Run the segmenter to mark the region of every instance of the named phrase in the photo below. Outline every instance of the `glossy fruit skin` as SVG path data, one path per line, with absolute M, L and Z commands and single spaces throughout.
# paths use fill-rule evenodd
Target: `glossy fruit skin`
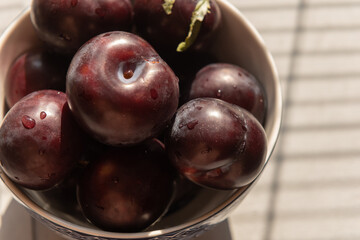
M 199 0 L 176 0 L 170 15 L 166 14 L 162 6 L 164 2 L 163 0 L 134 0 L 134 20 L 137 32 L 148 41 L 157 49 L 171 49 L 175 51 L 179 43 L 183 42 L 188 34 L 192 13 L 196 5 Z M 201 29 L 197 39 L 194 44 L 193 49 L 203 49 L 203 46 L 210 42 L 210 38 L 211 36 L 219 26 L 221 21 L 221 12 L 219 6 L 215 1 L 211 0 L 210 3 L 211 8 L 209 13 L 205 16 Z
M 31 93 L 15 104 L 9 111 L 4 119 L 0 129 L 0 153 L 1 167 L 8 177 L 15 182 L 24 187 L 37 190 L 49 189 L 62 181 L 73 168 L 76 163 L 81 157 L 83 145 L 83 134 L 76 123 L 68 106 L 65 93 L 52 90 L 42 90 Z
M 74 53 L 80 46 L 93 37 L 101 33 L 117 30 L 129 31 L 132 25 L 133 13 L 132 3 L 128 0 L 118 0 L 116 1 L 110 0 L 33 0 L 31 7 L 31 20 L 40 38 L 52 48 L 62 53 Z
M 159 134 L 170 120 L 176 111 L 178 105 L 179 93 L 178 79 L 171 69 L 145 40 L 133 34 L 125 32 L 110 32 L 96 37 L 87 43 L 77 52 L 72 61 L 67 76 L 67 92 L 70 107 L 80 124 L 93 136 L 101 142 L 111 145 L 132 145 Z
M 45 89 L 52 89 L 60 91 L 65 91 L 66 74 L 70 62 L 69 58 L 50 52 L 43 48 L 35 48 L 27 51 L 20 55 L 11 65 L 5 81 L 5 92 L 6 102 L 10 108 L 23 97 L 32 92 Z
M 79 202 L 86 217 L 95 225 L 105 230 L 120 232 L 134 232 L 143 230 L 149 226 L 165 213 L 171 201 L 174 189 L 174 170 L 167 157 L 163 145 L 157 140 L 149 140 L 142 144 L 125 148 L 108 147 L 101 155 L 86 168 L 79 184 L 78 191 L 78 196 Z
M 260 172 L 264 165 L 267 148 L 267 141 L 265 132 L 260 123 L 247 111 L 237 106 L 215 98 L 199 98 L 190 101 L 179 108 L 170 132 L 166 142 L 167 149 L 169 157 L 180 173 L 195 183 L 205 187 L 220 189 L 233 189 L 241 187 L 250 183 Z
M 265 119 L 267 104 L 265 91 L 260 83 L 254 76 L 244 69 L 236 65 L 225 63 L 213 63 L 204 67 L 197 73 L 195 78 L 190 87 L 189 99 L 193 99 L 203 97 L 208 97 L 217 98 L 237 105 L 249 111 L 263 124 Z

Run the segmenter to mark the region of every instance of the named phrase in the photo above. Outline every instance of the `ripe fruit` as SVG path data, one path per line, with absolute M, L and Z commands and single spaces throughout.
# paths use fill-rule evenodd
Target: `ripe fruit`
M 146 143 L 135 146 L 126 148 L 109 147 L 100 155 L 86 168 L 79 184 L 78 193 L 80 204 L 85 215 L 92 223 L 101 228 L 107 230 L 112 231 L 133 232 L 142 230 L 149 226 L 165 213 L 170 203 L 173 194 L 174 180 L 174 172 L 166 155 L 162 144 L 155 140 L 148 140 Z
M 75 164 L 80 158 L 82 152 L 83 142 L 83 136 L 74 120 L 71 112 L 67 104 L 66 94 L 52 90 L 41 90 L 27 95 L 11 108 L 5 117 L 0 129 L 0 156 L 1 166 L 7 176 L 15 182 L 25 187 L 39 190 L 51 188 L 63 180 L 72 169 Z
M 133 34 L 125 32 L 111 32 L 97 36 L 86 43 L 75 55 L 70 66 L 67 77 L 67 92 L 70 107 L 80 124 L 94 137 L 104 143 L 112 145 L 126 145 L 135 144 L 157 135 L 162 131 L 177 109 L 179 96 L 178 79 L 171 69 L 145 40 Z
M 164 49 L 162 48 L 170 49 L 175 51 L 179 43 L 184 41 L 188 33 L 192 14 L 199 0 L 176 0 L 173 6 L 171 15 L 167 15 L 162 5 L 165 2 L 162 0 L 134 0 L 134 20 L 137 32 L 148 41 L 157 49 Z M 215 1 L 211 0 L 210 3 L 210 10 L 203 20 L 198 37 L 194 44 L 193 48 L 197 49 L 202 48 L 205 44 L 209 43 L 209 37 L 213 34 L 220 24 L 221 14 L 219 7 Z
M 260 123 L 264 122 L 266 111 L 266 98 L 264 89 L 258 80 L 252 75 L 244 69 L 236 65 L 224 63 L 213 63 L 215 64 L 210 64 L 202 68 L 197 74 L 191 86 L 190 90 L 189 99 L 193 99 L 201 97 L 209 97 L 221 99 L 227 102 L 235 104 L 249 111 L 258 119 Z
M 247 111 L 235 105 L 213 98 L 199 98 L 190 101 L 179 108 L 169 134 L 166 141 L 167 150 L 170 158 L 180 173 L 195 183 L 204 186 L 219 189 L 232 189 L 241 187 L 251 182 L 259 173 L 264 165 L 267 145 L 265 132 L 259 122 Z
M 62 56 L 47 51 L 43 48 L 38 48 L 36 49 L 29 50 L 19 56 L 10 67 L 5 82 L 5 95 L 8 106 L 11 107 L 23 97 L 32 92 L 45 89 L 52 89 L 61 91 L 65 91 L 66 74 L 70 60 Z
M 52 48 L 62 53 L 73 53 L 83 44 L 92 37 L 104 32 L 118 30 L 130 30 L 132 23 L 133 11 L 131 2 L 128 0 L 78 0 L 33 0 L 31 8 L 31 20 L 40 38 Z

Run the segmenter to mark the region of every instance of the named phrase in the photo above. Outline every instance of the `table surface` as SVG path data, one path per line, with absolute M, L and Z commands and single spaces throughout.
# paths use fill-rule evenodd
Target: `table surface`
M 257 28 L 274 57 L 281 79 L 284 97 L 284 118 L 282 130 L 276 150 L 261 179 L 245 200 L 231 215 L 229 219 L 198 239 L 247 240 L 347 240 L 360 239 L 360 96 L 360 0 L 230 0 Z M 9 195 L 1 182 L 0 187 L 0 240 L 63 240 L 30 217 Z M 4 29 L 31 0 L 0 0 L 0 32 Z

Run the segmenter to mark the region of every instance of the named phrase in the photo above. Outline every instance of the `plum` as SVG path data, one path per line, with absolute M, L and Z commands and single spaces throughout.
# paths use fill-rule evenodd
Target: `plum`
M 134 34 L 126 32 L 116 31 L 99 35 L 88 42 L 78 51 L 71 62 L 67 76 L 67 92 L 70 107 L 81 126 L 100 142 L 111 145 L 133 145 L 160 134 L 175 113 L 178 106 L 179 96 L 179 88 L 178 79 L 172 70 L 157 53 L 146 41 Z
M 47 51 L 44 47 L 31 49 L 21 54 L 11 65 L 8 72 L 5 82 L 5 94 L 6 102 L 10 108 L 23 97 L 30 93 L 38 90 L 49 89 L 65 91 L 66 74 L 71 60 L 67 57 Z
M 218 98 L 231 103 L 238 105 L 252 113 L 259 121 L 260 123 L 264 123 L 267 104 L 265 92 L 260 82 L 251 74 L 243 68 L 233 64 L 223 63 L 214 63 L 205 66 L 199 70 L 190 88 L 189 99 L 193 99 L 203 97 L 207 97 Z
M 267 141 L 265 132 L 262 126 L 251 113 L 240 107 L 215 98 L 198 98 L 188 102 L 179 108 L 177 112 L 172 126 L 165 141 L 169 157 L 180 173 L 195 183 L 206 187 L 218 189 L 232 189 L 239 188 L 248 184 L 255 179 L 262 169 L 264 165 L 267 148 Z
M 4 119 L 0 129 L 0 159 L 1 167 L 9 178 L 20 185 L 27 188 L 38 190 L 49 189 L 62 181 L 69 174 L 80 158 L 82 153 L 84 134 L 78 127 L 68 106 L 65 93 L 53 90 L 42 90 L 31 93 L 23 98 L 12 107 L 7 114 Z
M 85 216 L 95 225 L 105 230 L 121 232 L 134 232 L 143 230 L 152 224 L 164 214 L 170 205 L 174 189 L 174 170 L 167 157 L 163 146 L 157 139 L 152 139 L 140 144 L 129 147 L 109 147 L 100 155 L 85 169 L 80 181 L 78 189 L 78 199 Z
M 71 54 L 75 53 L 81 45 L 91 38 L 101 33 L 110 31 L 119 30 L 128 31 L 131 29 L 133 16 L 133 8 L 130 0 L 50 0 L 33 0 L 31 7 L 31 20 L 40 39 L 41 39 L 53 49 L 59 52 Z

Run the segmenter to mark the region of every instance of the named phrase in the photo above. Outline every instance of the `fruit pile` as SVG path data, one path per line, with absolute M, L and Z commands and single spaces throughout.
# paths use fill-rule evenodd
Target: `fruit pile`
M 251 183 L 263 168 L 267 147 L 267 142 L 264 128 L 267 101 L 263 87 L 255 77 L 240 66 L 219 62 L 206 51 L 221 24 L 221 11 L 214 0 L 133 0 L 51 0 L 33 0 L 31 7 L 31 21 L 43 45 L 38 48 L 28 50 L 19 56 L 10 67 L 5 84 L 5 98 L 9 109 L 0 127 L 0 158 L 1 168 L 12 181 L 25 188 L 42 191 L 64 188 L 76 188 L 74 195 L 84 215 L 94 225 L 105 230 L 121 232 L 134 232 L 144 230 L 170 211 L 181 207 L 198 188 L 204 187 L 221 190 L 237 189 Z

